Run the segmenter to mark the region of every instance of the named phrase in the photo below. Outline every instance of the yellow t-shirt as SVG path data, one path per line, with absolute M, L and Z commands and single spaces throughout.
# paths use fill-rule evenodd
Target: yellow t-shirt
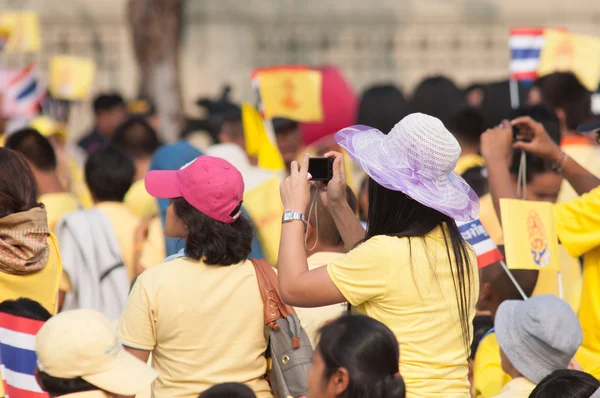
M 473 370 L 473 381 L 475 398 L 489 398 L 494 397 L 499 394 L 503 386 L 511 380 L 511 377 L 503 371 L 501 366 L 500 349 L 495 333 L 490 333 L 482 339 L 478 346 L 474 361 Z
M 198 394 L 215 384 L 226 382 L 241 382 L 253 389 L 258 398 L 273 397 L 270 388 L 264 377 L 267 367 L 265 355 L 267 345 L 264 332 L 264 309 L 254 268 L 250 261 L 228 266 L 210 266 L 203 263 L 185 258 L 179 258 L 172 261 L 152 266 L 139 276 L 129 297 L 118 325 L 119 336 L 125 346 L 153 352 L 152 367 L 160 373 L 153 385 L 153 397 L 196 398 Z
M 126 269 L 130 280 L 135 276 L 134 264 L 135 234 L 140 221 L 123 203 L 117 202 L 101 202 L 95 206 L 103 212 L 109 219 L 115 233 Z
M 150 223 L 148 229 L 148 236 L 142 247 L 140 262 L 141 267 L 144 269 L 150 268 L 149 267 L 163 262 L 166 257 L 166 246 L 161 219 L 156 216 Z
M 76 197 L 83 207 L 87 209 L 92 207 L 94 203 L 91 194 L 87 185 L 85 181 L 84 173 L 82 168 L 77 161 L 73 159 L 68 159 L 68 170 L 70 175 L 71 183 L 71 191 Z
M 588 141 L 586 137 L 576 136 L 569 136 L 561 140 L 561 149 L 570 157 L 597 177 L 600 177 L 600 146 L 593 145 Z M 577 198 L 579 196 L 566 179 L 562 183 L 558 198 L 557 203 L 564 203 Z
M 563 290 L 563 298 L 571 307 L 575 313 L 578 313 L 581 304 L 582 280 L 581 266 L 578 258 L 571 256 L 562 245 L 559 245 L 559 252 L 561 275 Z M 482 224 L 496 245 L 504 245 L 503 231 L 494 207 L 491 194 L 486 194 L 480 198 L 479 218 Z M 542 269 L 539 273 L 537 283 L 532 295 L 535 296 L 546 294 L 552 294 L 559 296 L 558 274 L 554 271 Z
M 155 216 L 159 213 L 158 201 L 146 191 L 144 180 L 135 181 L 124 198 L 124 203 L 137 218 L 143 219 Z
M 579 318 L 583 332 L 583 342 L 576 357 L 585 371 L 600 379 L 600 186 L 570 202 L 555 205 L 555 216 L 558 237 L 565 248 L 572 256 L 584 256 L 583 284 L 581 304 L 579 314 Z
M 468 365 L 469 347 L 464 346 L 458 311 L 456 294 L 446 247 L 441 228 L 437 228 L 424 238 L 400 238 L 385 236 L 375 236 L 328 266 L 327 270 L 333 282 L 355 310 L 382 322 L 394 332 L 400 345 L 400 371 L 406 383 L 407 398 L 426 397 L 470 397 L 470 385 L 468 379 Z M 475 315 L 475 307 L 478 297 L 478 271 L 475 253 L 470 249 L 470 261 L 472 273 L 470 288 L 469 326 Z
M 256 228 L 257 232 L 265 257 L 270 264 L 276 264 L 279 247 L 281 228 L 281 219 L 283 212 L 283 206 L 280 197 L 279 191 L 280 181 L 277 177 L 273 177 L 262 184 L 251 190 L 244 193 L 244 207 L 250 216 Z
M 504 386 L 499 395 L 496 396 L 496 398 L 528 398 L 536 386 L 534 383 L 523 377 L 520 377 L 513 379 Z
M 327 322 L 335 319 L 344 314 L 347 310 L 347 303 L 341 303 L 328 306 L 312 308 L 295 308 L 297 314 L 314 348 L 316 346 L 319 330 Z M 309 269 L 314 269 L 328 264 L 333 262 L 345 254 L 336 252 L 320 252 L 312 255 L 307 258 Z
M 455 167 L 454 171 L 460 175 L 464 174 L 468 170 L 475 167 L 483 167 L 485 164 L 484 160 L 482 156 L 478 154 L 468 154 L 463 156 L 460 156 Z
M 49 193 L 40 195 L 39 202 L 43 203 L 47 213 L 48 221 L 48 225 L 51 232 L 55 233 L 56 226 L 59 220 L 66 214 L 80 209 L 80 204 L 72 193 L 68 192 L 62 192 L 60 193 Z
M 49 251 L 49 257 L 47 265 L 41 271 L 27 275 L 12 275 L 0 272 L 0 302 L 7 300 L 13 300 L 24 297 L 38 302 L 53 315 L 57 313 L 59 283 L 61 279 L 62 271 L 62 264 L 57 239 L 51 234 L 48 239 Z

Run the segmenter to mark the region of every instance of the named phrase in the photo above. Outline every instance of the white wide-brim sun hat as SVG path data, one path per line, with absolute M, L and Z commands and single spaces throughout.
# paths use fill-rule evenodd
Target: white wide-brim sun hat
M 476 219 L 478 214 L 479 202 L 477 195 L 464 179 L 453 170 L 461 153 L 460 145 L 439 119 L 419 112 L 404 117 L 387 135 L 374 128 L 358 125 L 342 129 L 335 134 L 335 140 L 364 171 L 377 183 L 391 190 L 402 192 L 417 202 L 434 209 L 458 221 L 464 222 Z

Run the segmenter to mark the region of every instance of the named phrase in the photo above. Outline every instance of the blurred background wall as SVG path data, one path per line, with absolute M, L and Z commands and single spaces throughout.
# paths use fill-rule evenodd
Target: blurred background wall
M 193 101 L 203 95 L 217 95 L 224 83 L 232 84 L 234 99 L 247 99 L 251 97 L 249 74 L 254 67 L 293 63 L 316 65 L 331 64 L 339 66 L 358 92 L 371 83 L 393 81 L 409 91 L 423 77 L 433 74 L 446 74 L 460 84 L 501 79 L 508 77 L 508 31 L 511 26 L 534 25 L 565 27 L 572 31 L 600 36 L 600 1 L 592 0 L 351 0 L 184 0 L 184 11 L 180 70 L 185 110 L 190 115 L 197 111 Z M 126 12 L 127 0 L 0 0 L 0 9 L 33 9 L 40 13 L 43 48 L 36 56 L 21 54 L 2 54 L 2 62 L 8 66 L 23 66 L 33 57 L 45 74 L 50 55 L 69 54 L 95 57 L 98 67 L 94 92 L 115 88 L 130 98 L 137 94 L 137 67 L 133 53 Z M 83 110 L 73 117 L 74 130 L 82 129 L 89 119 L 88 105 L 82 103 Z

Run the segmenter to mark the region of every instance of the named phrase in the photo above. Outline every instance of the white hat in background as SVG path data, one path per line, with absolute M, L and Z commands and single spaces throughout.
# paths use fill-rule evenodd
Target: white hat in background
M 79 377 L 102 390 L 119 395 L 134 395 L 149 387 L 157 376 L 157 372 L 124 350 L 114 327 L 108 319 L 98 311 L 86 309 L 62 312 L 47 321 L 39 331 L 36 337 L 36 350 L 39 370 L 55 378 L 73 379 Z

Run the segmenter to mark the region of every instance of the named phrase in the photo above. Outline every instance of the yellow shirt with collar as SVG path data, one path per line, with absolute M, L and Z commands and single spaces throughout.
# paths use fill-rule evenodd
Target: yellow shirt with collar
M 406 383 L 407 398 L 429 397 L 470 397 L 469 368 L 468 364 L 469 348 L 464 345 L 459 315 L 456 303 L 457 297 L 442 229 L 438 227 L 423 238 L 402 238 L 386 236 L 373 237 L 326 267 L 332 281 L 357 312 L 364 314 L 385 324 L 395 333 L 400 346 L 400 371 Z M 478 272 L 475 252 L 469 250 L 472 277 L 470 283 L 470 305 L 468 309 L 468 321 L 470 326 L 475 314 L 475 307 L 478 297 Z
M 101 202 L 96 204 L 96 207 L 106 215 L 112 226 L 116 236 L 124 263 L 130 280 L 135 276 L 134 264 L 135 246 L 135 234 L 141 220 L 135 216 L 124 203 L 118 202 Z
M 264 308 L 254 267 L 249 260 L 229 266 L 209 265 L 186 258 L 178 258 L 170 262 L 154 265 L 143 272 L 138 278 L 129 296 L 118 326 L 119 337 L 125 346 L 152 352 L 152 367 L 160 373 L 153 385 L 153 397 L 197 398 L 198 394 L 216 384 L 227 382 L 243 382 L 254 391 L 258 398 L 269 398 L 273 396 L 265 377 L 267 366 L 265 355 L 267 347 L 264 331 Z
M 57 232 L 55 231 L 58 222 L 65 214 L 79 210 L 81 206 L 76 197 L 71 192 L 61 192 L 57 193 L 49 193 L 40 195 L 38 201 L 44 204 L 47 213 L 49 230 L 53 233 Z
M 302 325 L 307 333 L 313 347 L 317 346 L 316 345 L 319 331 L 328 321 L 336 319 L 347 312 L 347 303 L 340 303 L 328 306 L 313 308 L 295 308 L 297 314 L 300 320 Z M 333 262 L 345 254 L 344 253 L 334 252 L 318 252 L 307 258 L 309 269 L 314 269 L 328 264 Z
M 555 218 L 558 236 L 562 244 L 572 256 L 584 256 L 583 284 L 581 305 L 579 313 L 579 318 L 583 333 L 583 342 L 577 353 L 576 358 L 584 370 L 595 377 L 600 379 L 600 186 L 570 202 L 555 205 Z
M 513 379 L 504 386 L 501 391 L 499 395 L 496 396 L 496 398 L 528 398 L 533 390 L 535 389 L 536 385 L 524 377 L 520 377 Z

